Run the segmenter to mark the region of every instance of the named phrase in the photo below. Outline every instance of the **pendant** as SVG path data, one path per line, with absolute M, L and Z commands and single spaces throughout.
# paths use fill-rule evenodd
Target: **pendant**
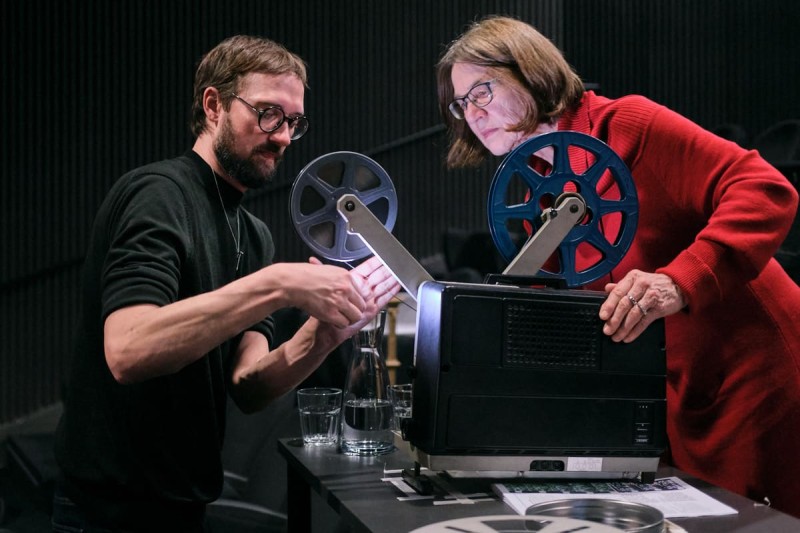
M 245 253 L 241 250 L 237 250 L 236 255 L 236 269 L 235 267 L 236 272 L 238 272 L 240 264 L 241 259 L 244 254 Z

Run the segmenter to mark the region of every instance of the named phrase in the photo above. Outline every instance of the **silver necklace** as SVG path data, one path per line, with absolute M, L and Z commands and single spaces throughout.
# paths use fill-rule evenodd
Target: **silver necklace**
M 236 271 L 238 272 L 241 259 L 245 252 L 240 247 L 240 219 L 238 213 L 238 207 L 236 212 L 237 230 L 236 234 L 234 234 L 231 224 L 226 211 L 224 202 L 222 198 L 217 176 L 214 170 L 212 168 L 212 172 L 214 179 L 214 181 L 222 209 L 225 220 L 228 226 L 234 242 L 236 250 Z

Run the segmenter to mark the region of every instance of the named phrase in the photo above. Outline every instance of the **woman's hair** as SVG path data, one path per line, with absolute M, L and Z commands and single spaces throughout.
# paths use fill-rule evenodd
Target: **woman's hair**
M 448 168 L 477 166 L 489 152 L 471 131 L 465 120 L 456 120 L 447 109 L 454 97 L 451 75 L 453 64 L 464 63 L 483 66 L 518 98 L 523 105 L 523 119 L 511 127 L 512 131 L 533 132 L 541 122 L 552 121 L 579 102 L 584 92 L 583 83 L 555 45 L 530 25 L 509 17 L 491 16 L 473 24 L 458 38 L 450 44 L 437 65 L 437 78 L 439 107 L 450 133 L 450 147 L 447 157 Z
M 202 58 L 195 75 L 191 121 L 190 128 L 195 138 L 207 129 L 206 117 L 203 107 L 203 94 L 206 88 L 213 87 L 218 89 L 224 108 L 228 109 L 232 98 L 230 93 L 237 92 L 240 78 L 252 72 L 273 75 L 294 74 L 307 86 L 306 67 L 304 61 L 281 45 L 266 38 L 240 35 L 224 40 Z

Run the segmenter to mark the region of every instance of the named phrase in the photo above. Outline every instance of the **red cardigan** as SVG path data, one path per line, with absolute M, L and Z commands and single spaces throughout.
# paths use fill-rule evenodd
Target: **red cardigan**
M 630 250 L 609 275 L 587 287 L 601 290 L 607 281 L 618 281 L 632 268 L 669 275 L 683 292 L 688 304 L 684 311 L 666 318 L 668 377 L 668 428 L 672 460 L 679 468 L 758 501 L 767 497 L 776 508 L 800 516 L 800 289 L 772 257 L 790 229 L 798 208 L 798 194 L 786 178 L 757 154 L 711 134 L 680 115 L 639 95 L 612 100 L 587 92 L 578 108 L 560 117 L 559 129 L 587 133 L 607 143 L 628 164 L 635 182 L 640 206 L 638 229 Z M 572 172 L 583 173 L 588 165 L 585 154 L 571 154 Z

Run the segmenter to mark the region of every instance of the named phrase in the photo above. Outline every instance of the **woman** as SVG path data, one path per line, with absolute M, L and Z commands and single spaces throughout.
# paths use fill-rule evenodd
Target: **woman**
M 800 290 L 772 257 L 791 227 L 799 197 L 789 182 L 757 154 L 713 135 L 666 108 L 638 95 L 612 100 L 584 90 L 582 82 L 553 44 L 529 25 L 511 18 L 491 17 L 474 24 L 445 51 L 437 70 L 439 103 L 452 137 L 447 162 L 449 167 L 476 166 L 486 154 L 504 155 L 529 138 L 546 132 L 572 130 L 593 136 L 607 143 L 630 168 L 639 200 L 639 228 L 628 252 L 607 276 L 586 286 L 609 294 L 599 313 L 606 333 L 615 341 L 630 342 L 657 318 L 666 317 L 669 459 L 676 466 L 703 479 L 800 517 L 800 352 Z M 535 153 L 535 168 L 552 164 L 552 147 Z M 590 162 L 572 157 L 572 171 L 581 175 Z

